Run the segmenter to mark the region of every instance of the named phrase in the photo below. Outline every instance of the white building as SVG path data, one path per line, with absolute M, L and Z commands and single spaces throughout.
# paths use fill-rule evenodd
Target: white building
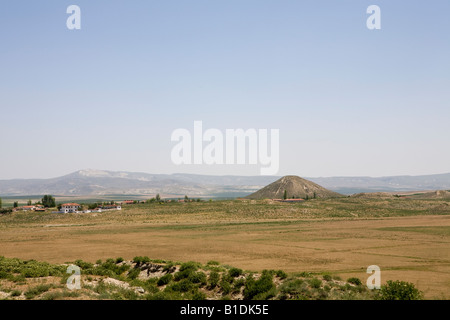
M 81 207 L 82 206 L 76 203 L 66 203 L 61 206 L 61 208 L 60 212 L 65 213 L 71 213 L 79 211 L 79 210 Z
M 121 207 L 121 205 L 105 205 L 101 207 L 101 209 L 106 210 L 119 210 L 123 209 Z

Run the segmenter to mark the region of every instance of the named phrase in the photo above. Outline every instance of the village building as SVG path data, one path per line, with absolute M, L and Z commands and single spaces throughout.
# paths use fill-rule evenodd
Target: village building
M 44 206 L 42 205 L 36 205 L 34 211 L 37 212 L 44 212 L 46 211 Z
M 61 208 L 60 212 L 65 213 L 71 213 L 78 212 L 81 207 L 82 206 L 76 203 L 66 203 L 61 206 Z
M 123 209 L 121 207 L 121 205 L 104 205 L 100 207 L 100 209 L 105 210 L 119 210 Z

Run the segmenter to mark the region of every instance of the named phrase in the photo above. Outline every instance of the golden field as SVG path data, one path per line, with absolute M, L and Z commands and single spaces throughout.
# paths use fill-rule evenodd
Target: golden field
M 247 200 L 129 205 L 118 211 L 76 214 L 34 213 L 18 212 L 0 217 L 0 256 L 60 263 L 80 259 L 91 262 L 118 256 L 128 259 L 139 256 L 176 261 L 197 261 L 203 263 L 213 260 L 247 270 L 280 269 L 289 272 L 331 273 L 345 279 L 357 276 L 364 284 L 368 276 L 366 270 L 369 265 L 378 265 L 381 269 L 382 284 L 389 280 L 401 280 L 411 282 L 424 292 L 426 299 L 450 299 L 450 207 L 447 201 L 436 199 L 372 198 L 347 198 L 322 200 L 316 199 L 297 204 Z

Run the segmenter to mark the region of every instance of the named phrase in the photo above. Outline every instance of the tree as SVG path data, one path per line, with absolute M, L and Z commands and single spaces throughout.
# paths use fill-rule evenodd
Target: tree
M 284 190 L 283 199 L 286 200 L 287 198 L 287 190 L 286 189 Z
M 18 207 L 18 201 L 16 201 L 13 203 L 13 207 L 16 208 Z
M 159 193 L 156 195 L 156 201 L 160 202 L 161 200 Z
M 91 210 L 95 209 L 100 206 L 98 203 L 93 203 L 88 205 L 88 209 Z
M 0 197 L 0 208 L 2 208 L 2 199 Z
M 381 289 L 379 293 L 378 299 L 383 300 L 419 300 L 423 299 L 423 293 L 415 287 L 413 283 L 406 282 L 397 280 L 397 281 L 388 280 L 386 284 L 381 286 Z
M 50 195 L 44 195 L 44 196 L 41 201 L 42 201 L 42 205 L 47 208 L 50 207 L 55 207 L 56 205 L 56 203 L 54 197 Z
M 184 198 L 185 202 L 188 202 L 189 200 L 188 196 L 186 194 Z

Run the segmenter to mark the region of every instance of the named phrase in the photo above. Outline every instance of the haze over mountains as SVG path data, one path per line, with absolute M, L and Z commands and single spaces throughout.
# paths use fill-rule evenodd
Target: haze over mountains
M 57 195 L 106 195 L 110 194 L 131 195 L 153 195 L 157 193 L 162 195 L 175 197 L 187 195 L 191 197 L 241 197 L 246 196 L 281 178 L 280 176 L 224 176 L 185 174 L 156 174 L 129 172 L 120 171 L 90 170 L 82 170 L 60 177 L 48 179 L 24 179 L 0 180 L 0 195 L 5 196 L 34 195 L 50 194 Z M 370 177 L 336 177 L 304 178 L 332 191 L 344 194 L 352 194 L 362 192 L 377 192 L 382 191 L 386 192 L 432 190 L 450 190 L 450 173 L 443 174 L 416 176 L 398 176 L 374 178 Z

